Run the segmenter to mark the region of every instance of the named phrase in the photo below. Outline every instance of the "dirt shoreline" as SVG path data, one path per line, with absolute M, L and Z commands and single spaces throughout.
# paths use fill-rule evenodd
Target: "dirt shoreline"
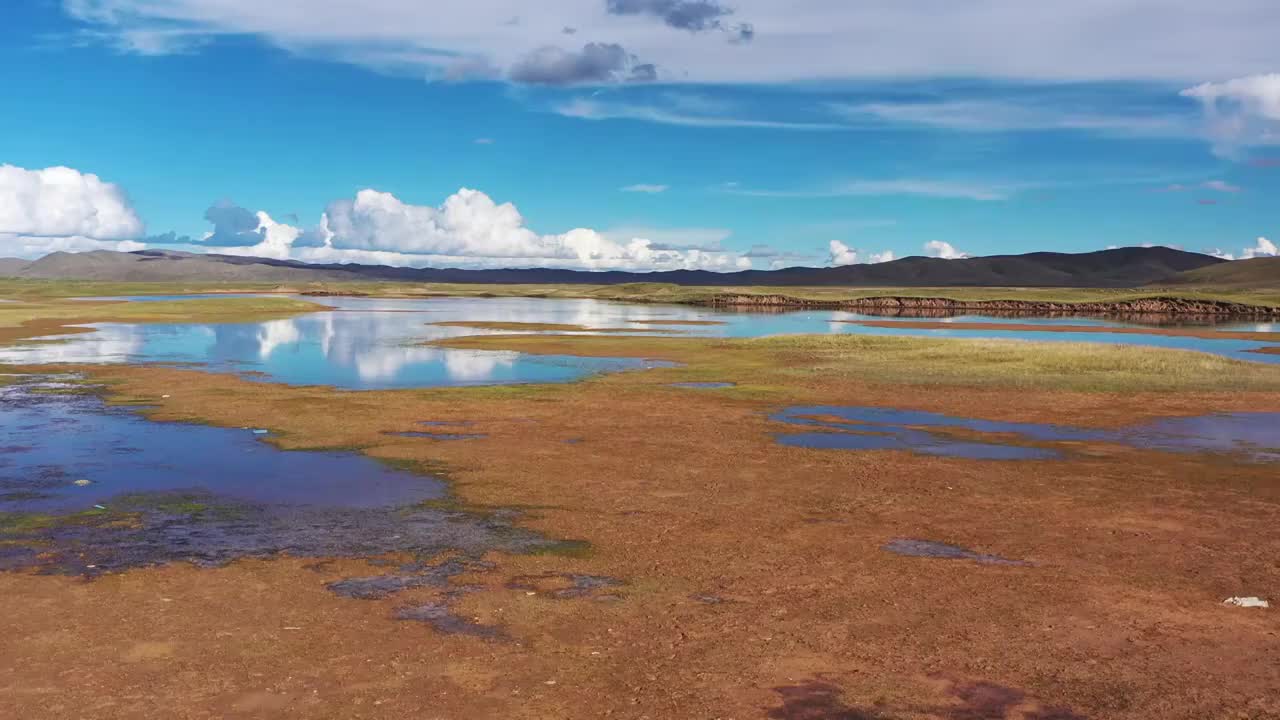
M 856 321 L 836 321 L 848 324 L 870 327 L 893 329 L 913 328 L 917 329 L 946 330 L 1027 331 L 1039 333 L 1094 333 L 1177 336 L 1211 339 L 1232 339 L 1256 341 L 1260 343 L 1280 342 L 1280 333 L 1233 331 L 1225 331 L 1191 328 L 1159 328 L 1109 327 L 1082 325 L 1049 325 L 977 322 L 943 322 L 876 320 L 860 320 Z
M 864 310 L 985 311 L 1016 314 L 1125 315 L 1175 315 L 1280 318 L 1280 308 L 1223 301 L 1191 299 L 1168 296 L 1121 301 L 1091 302 L 1058 302 L 1007 300 L 972 301 L 933 297 L 884 296 L 829 301 L 805 299 L 782 295 L 723 294 L 704 299 L 698 303 L 713 307 L 756 307 L 843 310 Z

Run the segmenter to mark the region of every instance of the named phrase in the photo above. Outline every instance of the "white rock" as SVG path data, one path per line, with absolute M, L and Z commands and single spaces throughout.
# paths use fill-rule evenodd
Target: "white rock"
M 1224 601 L 1224 605 L 1246 608 L 1270 608 L 1269 602 L 1260 598 L 1259 597 L 1233 597 L 1229 598 Z

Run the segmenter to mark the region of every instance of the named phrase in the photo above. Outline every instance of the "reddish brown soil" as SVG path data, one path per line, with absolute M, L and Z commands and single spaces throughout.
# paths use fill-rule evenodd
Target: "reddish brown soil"
M 336 393 L 322 388 L 287 388 L 179 369 L 100 368 L 119 393 L 158 403 L 161 418 L 201 417 L 220 424 L 273 428 L 287 446 L 351 445 L 378 456 L 443 462 L 467 504 L 532 507 L 526 524 L 551 536 L 590 540 L 589 558 L 496 556 L 497 570 L 457 580 L 486 586 L 458 601 L 460 615 L 504 627 L 508 641 L 439 634 L 425 625 L 389 619 L 391 609 L 437 591 L 367 602 L 336 597 L 322 586 L 329 580 L 372 572 L 362 561 L 249 560 L 214 570 L 172 565 L 94 579 L 0 573 L 0 718 L 705 718 L 1014 720 L 1280 719 L 1280 614 L 1222 606 L 1228 596 L 1272 594 L 1280 587 L 1280 487 L 1274 467 L 1205 456 L 1145 452 L 1117 446 L 1079 446 L 1069 461 L 985 462 L 886 452 L 816 451 L 775 446 L 766 402 L 656 386 L 640 373 L 520 395 L 413 392 Z M 844 380 L 795 387 L 833 404 L 886 405 L 1002 419 L 1115 426 L 1147 417 L 1233 410 L 1280 410 L 1277 394 L 1127 395 L 877 386 Z M 511 579 L 566 571 L 622 578 L 621 600 L 559 599 Z M 893 537 L 927 538 L 1034 563 L 1018 567 L 904 557 L 880 550 Z M 485 440 L 445 443 L 383 436 L 423 420 L 471 420 Z

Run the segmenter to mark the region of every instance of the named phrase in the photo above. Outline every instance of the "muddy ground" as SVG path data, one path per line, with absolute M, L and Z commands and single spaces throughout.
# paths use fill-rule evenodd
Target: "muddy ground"
M 279 386 L 186 369 L 72 368 L 110 385 L 113 398 L 155 405 L 154 418 L 270 428 L 282 448 L 347 447 L 383 459 L 426 461 L 449 481 L 459 508 L 521 508 L 520 526 L 554 538 L 589 542 L 583 552 L 487 555 L 443 583 L 363 598 L 334 592 L 328 584 L 386 572 L 386 565 L 359 559 L 252 558 L 209 569 L 180 563 L 86 577 L 0 572 L 0 716 L 19 718 L 771 718 L 785 720 L 1280 719 L 1280 614 L 1222 605 L 1227 596 L 1280 597 L 1280 487 L 1275 466 L 1215 455 L 1162 453 L 1106 444 L 1064 444 L 1065 461 L 983 461 L 922 456 L 900 451 L 825 451 L 777 446 L 768 412 L 792 403 L 900 407 L 1001 420 L 1116 427 L 1155 417 L 1225 411 L 1280 411 L 1280 393 L 1120 393 L 872 383 L 850 376 L 797 375 L 764 390 L 670 388 L 682 370 L 625 373 L 566 386 L 465 391 L 348 392 Z M 939 541 L 973 551 L 948 560 L 888 552 L 884 546 L 900 539 Z M 421 428 L 420 422 L 467 422 L 465 443 L 388 435 Z M 1021 563 L 980 562 L 985 554 Z

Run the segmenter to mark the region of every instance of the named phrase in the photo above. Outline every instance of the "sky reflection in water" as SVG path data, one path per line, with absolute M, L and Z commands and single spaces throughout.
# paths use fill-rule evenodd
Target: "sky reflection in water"
M 859 334 L 970 338 L 1030 339 L 1057 342 L 1102 342 L 1195 350 L 1258 362 L 1280 362 L 1280 356 L 1251 353 L 1265 342 L 1156 335 L 1108 334 L 1105 329 L 1122 323 L 1090 318 L 995 318 L 963 315 L 950 320 L 1052 325 L 1095 325 L 1099 331 L 1042 333 L 1024 330 L 968 330 L 866 327 L 849 322 L 882 318 L 841 311 L 807 311 L 772 314 L 720 311 L 688 306 L 658 306 L 582 300 L 515 298 L 452 298 L 406 299 L 319 298 L 336 310 L 262 322 L 214 324 L 96 324 L 97 332 L 0 348 L 0 363 L 121 363 L 128 362 L 201 363 L 216 371 L 252 372 L 265 380 L 297 384 L 322 384 L 351 389 L 365 389 L 571 381 L 593 373 L 645 368 L 656 364 L 639 359 L 527 355 L 515 352 L 459 350 L 424 346 L 427 341 L 496 331 L 431 325 L 442 321 L 492 321 L 569 324 L 595 328 L 626 328 L 639 335 L 671 331 L 687 336 L 750 337 L 784 334 Z M 658 324 L 664 320 L 712 320 L 723 324 L 699 326 Z

